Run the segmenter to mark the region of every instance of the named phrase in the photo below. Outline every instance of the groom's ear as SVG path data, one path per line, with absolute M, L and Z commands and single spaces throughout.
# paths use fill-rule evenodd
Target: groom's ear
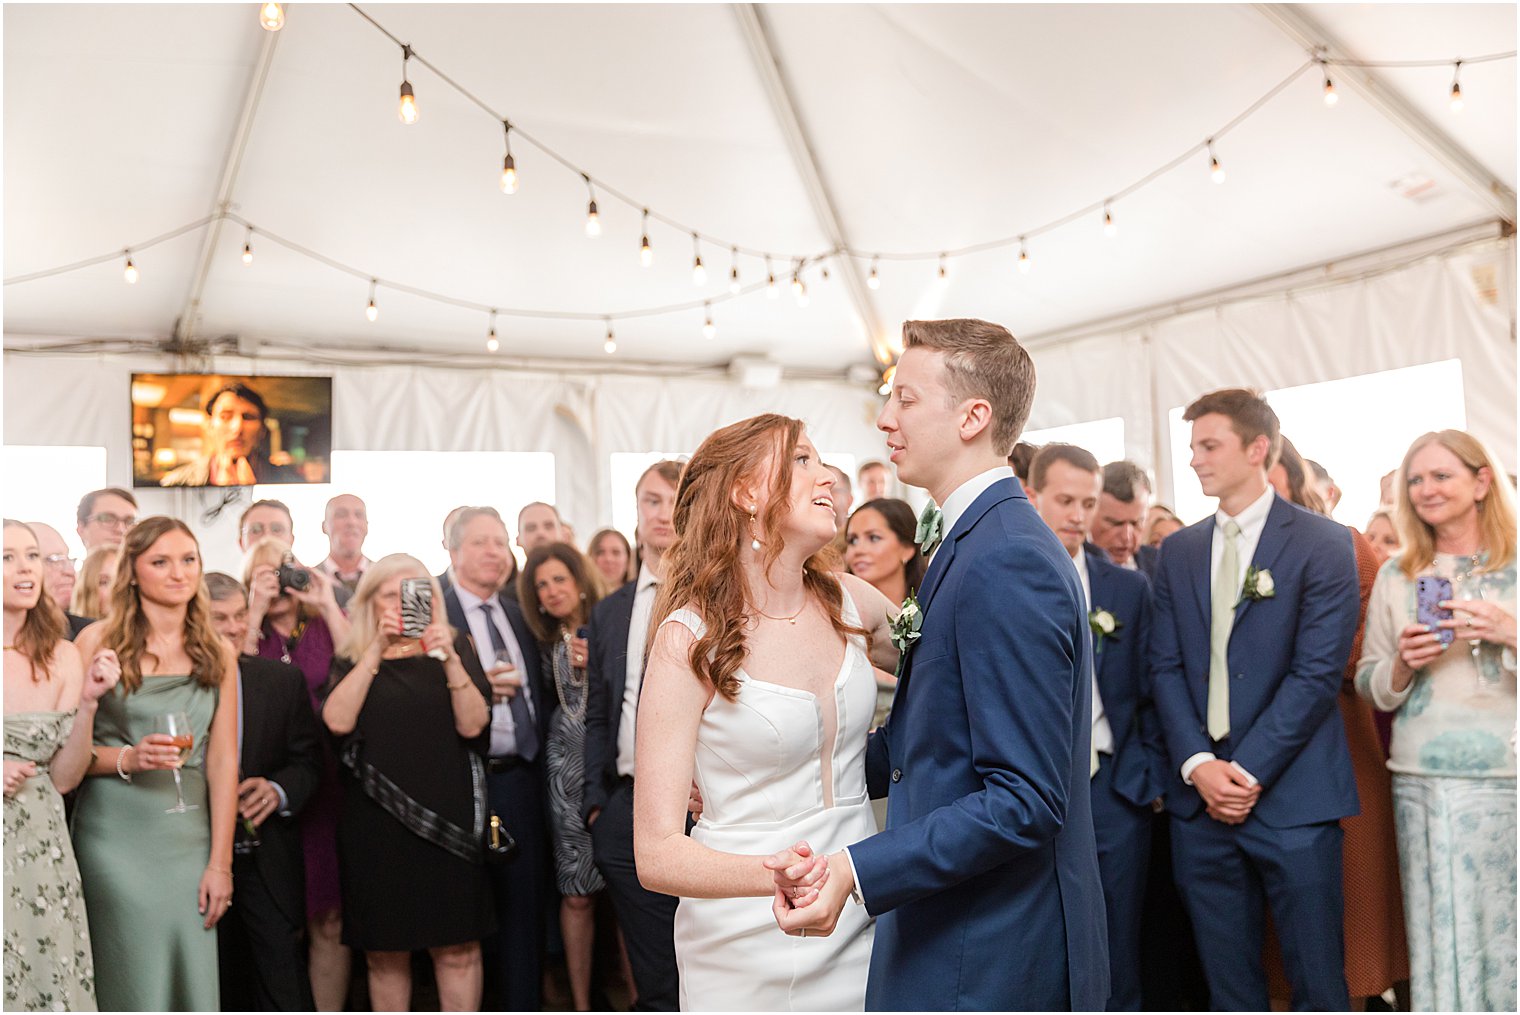
M 969 399 L 962 404 L 962 418 L 959 429 L 959 434 L 962 441 L 968 443 L 974 440 L 991 426 L 993 409 L 989 401 L 981 398 Z

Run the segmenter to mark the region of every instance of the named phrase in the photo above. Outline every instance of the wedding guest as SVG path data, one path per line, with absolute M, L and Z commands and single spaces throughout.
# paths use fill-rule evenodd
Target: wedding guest
M 1515 741 L 1516 687 L 1516 510 L 1507 472 L 1481 442 L 1463 431 L 1446 430 L 1421 436 L 1409 447 L 1398 473 L 1396 517 L 1402 550 L 1380 570 L 1372 595 L 1356 682 L 1358 691 L 1381 710 L 1395 713 L 1389 762 L 1410 952 L 1412 1010 L 1507 1011 L 1516 1007 L 1516 772 Z M 1450 614 L 1432 626 L 1419 618 L 1420 581 L 1443 578 L 1452 590 L 1438 606 Z
M 446 553 L 449 549 L 449 532 L 453 522 L 467 506 L 461 505 L 450 510 L 443 521 L 442 538 L 441 544 Z M 443 572 L 435 576 L 439 583 L 442 591 L 446 593 L 453 584 L 452 565 L 445 567 Z
M 645 889 L 639 881 L 633 851 L 633 805 L 635 732 L 647 637 L 665 552 L 676 537 L 672 517 L 682 464 L 664 459 L 645 470 L 635 486 L 638 522 L 636 536 L 641 561 L 636 579 L 613 592 L 591 612 L 589 644 L 586 768 L 582 813 L 592 835 L 594 859 L 605 880 L 625 940 L 640 1010 L 673 1011 L 679 1008 L 678 980 L 672 936 L 677 899 Z
M 550 833 L 553 844 L 555 879 L 561 899 L 560 924 L 573 1002 L 577 1011 L 590 1011 L 592 962 L 595 939 L 594 898 L 606 885 L 595 865 L 590 834 L 581 817 L 585 767 L 587 684 L 585 644 L 573 644 L 600 597 L 597 583 L 584 557 L 569 543 L 553 543 L 538 546 L 529 553 L 519 581 L 519 601 L 529 605 L 523 615 L 538 644 L 544 684 L 554 688 L 556 703 L 549 720 L 546 752 Z
M 268 536 L 251 545 L 244 562 L 243 581 L 248 591 L 249 611 L 246 636 L 241 647 L 244 654 L 294 665 L 303 673 L 314 713 L 321 710 L 321 692 L 328 681 L 336 647 L 348 636 L 349 621 L 336 602 L 332 580 L 321 570 L 306 570 L 308 585 L 303 590 L 281 583 L 280 566 L 287 560 L 299 567 L 278 537 Z M 313 998 L 319 1011 L 341 1011 L 347 994 L 351 957 L 343 942 L 339 863 L 336 839 L 341 797 L 335 760 L 324 753 L 323 773 L 317 791 L 300 820 L 305 860 L 306 911 L 310 944 L 309 967 Z
M 4 864 L 7 901 L 4 910 L 4 1007 L 9 1010 L 96 1011 L 93 961 L 79 872 L 61 797 L 78 786 L 88 768 L 99 698 L 116 684 L 121 669 L 113 652 L 97 651 L 87 674 L 76 646 L 67 641 L 63 614 L 44 592 L 42 555 L 35 534 L 24 524 L 5 518 L 3 530 L 4 594 Z
M 525 553 L 529 552 L 537 546 L 555 542 L 565 542 L 563 530 L 563 522 L 556 508 L 544 502 L 532 502 L 521 508 L 517 522 L 518 526 L 517 545 Z
M 601 576 L 604 589 L 610 592 L 619 588 L 635 576 L 632 548 L 621 532 L 613 528 L 604 528 L 596 533 L 589 542 L 587 554 Z
M 262 499 L 252 503 L 240 516 L 238 527 L 239 533 L 239 549 L 246 554 L 254 544 L 265 538 L 272 538 L 288 548 L 294 546 L 293 519 L 289 509 L 283 502 L 273 499 Z
M 404 554 L 394 554 L 379 560 L 365 572 L 353 599 L 353 622 L 333 661 L 332 684 L 321 712 L 327 727 L 340 741 L 344 787 L 338 837 L 341 865 L 344 944 L 366 952 L 370 998 L 375 1011 L 408 1011 L 411 1001 L 411 952 L 426 949 L 431 956 L 442 1011 L 478 1011 L 482 987 L 481 940 L 494 930 L 493 908 L 482 858 L 484 800 L 476 796 L 474 773 L 487 743 L 489 685 L 466 635 L 454 633 L 437 610 L 419 639 L 402 636 L 401 580 L 429 577 L 422 563 Z M 435 604 L 443 595 L 434 587 Z
M 305 677 L 297 667 L 275 660 L 240 654 L 237 683 L 241 714 L 238 751 L 240 780 L 238 786 L 239 820 L 234 842 L 233 872 L 240 893 L 238 903 L 218 925 L 220 984 L 224 1011 L 314 1011 L 308 967 L 304 862 L 298 817 L 321 780 L 323 757 L 320 732 L 309 698 Z M 243 645 L 248 625 L 247 596 L 241 584 L 226 574 L 211 572 L 204 577 L 212 626 L 234 648 Z
M 1103 469 L 1104 487 L 1092 526 L 1091 539 L 1116 564 L 1128 570 L 1140 570 L 1148 577 L 1154 577 L 1157 550 L 1145 544 L 1142 538 L 1142 527 L 1150 503 L 1151 491 L 1148 477 L 1138 465 L 1127 459 L 1106 464 Z
M 835 466 L 826 464 L 826 468 L 835 477 L 829 495 L 831 499 L 836 521 L 836 534 L 830 545 L 837 562 L 836 566 L 842 568 L 846 549 L 847 525 L 854 499 L 851 482 L 847 473 Z
M 119 544 L 103 544 L 89 551 L 81 567 L 75 584 L 70 611 L 73 615 L 91 620 L 102 619 L 109 599 L 110 589 L 114 581 L 120 550 Z
M 132 493 L 125 489 L 113 487 L 92 491 L 84 495 L 78 505 L 76 531 L 87 553 L 102 545 L 119 545 L 126 531 L 136 523 L 137 503 Z
M 857 481 L 860 488 L 860 498 L 864 501 L 883 499 L 888 498 L 893 478 L 889 467 L 883 462 L 872 459 L 862 464 L 857 471 Z
M 1284 952 L 1294 1008 L 1346 1010 L 1349 1002 L 1344 972 L 1341 819 L 1358 811 L 1355 782 L 1336 700 L 1358 619 L 1355 555 L 1346 529 L 1278 498 L 1266 478 L 1280 447 L 1278 416 L 1257 392 L 1224 388 L 1189 404 L 1182 417 L 1191 424 L 1191 464 L 1206 494 L 1220 501 L 1216 514 L 1169 537 L 1154 576 L 1153 686 L 1172 765 L 1165 801 L 1172 818 L 1173 873 L 1192 921 L 1214 1009 L 1267 1010 L 1270 998 L 1262 958 L 1265 915 L 1269 910 Z
M 353 494 L 341 494 L 327 501 L 321 530 L 329 537 L 330 553 L 317 567 L 350 595 L 356 588 L 363 573 L 373 562 L 362 553 L 363 545 L 369 531 L 366 506 L 363 500 Z
M 916 590 L 922 580 L 926 565 L 916 539 L 917 518 L 910 505 L 899 499 L 878 499 L 868 501 L 857 508 L 848 521 L 845 560 L 850 572 L 872 584 L 893 604 L 902 604 L 910 591 Z
M 271 454 L 267 447 L 268 406 L 260 394 L 245 383 L 231 383 L 210 394 L 204 405 L 205 416 L 200 450 L 194 459 L 168 472 L 160 481 L 160 486 L 252 486 L 260 483 L 303 482 L 300 472 L 290 465 L 288 453 Z
M 1341 500 L 1342 492 L 1325 467 L 1316 461 L 1304 459 L 1305 464 L 1312 473 L 1314 488 L 1326 507 L 1325 515 L 1331 516 Z
M 120 684 L 100 699 L 95 722 L 93 759 L 73 811 L 73 836 L 84 888 L 100 1009 L 127 1011 L 218 1011 L 220 1006 L 215 926 L 232 905 L 232 847 L 237 807 L 237 721 L 236 654 L 210 626 L 198 543 L 184 522 L 161 516 L 143 519 L 126 533 L 107 618 L 91 626 L 77 639 L 81 658 L 109 648 L 121 662 Z
M 1023 441 L 1018 441 L 1008 456 L 1008 462 L 1021 484 L 1027 484 L 1029 476 L 1029 469 L 1035 455 L 1039 451 L 1039 446 Z
M 1380 506 L 1372 514 L 1363 532 L 1372 549 L 1380 567 L 1391 557 L 1400 552 L 1399 538 L 1392 509 Z
M 1168 536 L 1183 527 L 1183 523 L 1169 507 L 1159 504 L 1153 504 L 1147 513 L 1145 522 L 1144 545 L 1158 548 Z
M 1030 465 L 1029 495 L 1032 504 L 1072 558 L 1081 583 L 1093 646 L 1091 733 L 1091 788 L 1092 816 L 1107 919 L 1111 1011 L 1141 1011 L 1141 926 L 1152 835 L 1152 803 L 1160 798 L 1165 787 L 1166 753 L 1152 697 L 1148 653 L 1152 609 L 1149 582 L 1141 575 L 1111 563 L 1086 540 L 1104 480 L 1097 459 L 1082 448 L 1054 442 L 1041 448 Z
M 1380 564 L 1370 543 L 1349 525 L 1358 577 L 1359 603 L 1358 626 L 1346 667 L 1338 700 L 1357 787 L 1360 813 L 1342 819 L 1345 971 L 1349 993 L 1359 1007 L 1410 977 L 1400 884 L 1390 780 L 1383 743 L 1371 706 L 1356 694 L 1355 677 L 1361 650 L 1367 606 Z M 1328 517 L 1329 512 L 1294 444 L 1284 435 L 1279 461 L 1267 475 L 1278 495 L 1303 508 Z M 1273 996 L 1285 1000 L 1289 993 L 1278 956 L 1270 954 L 1268 964 Z
M 494 902 L 496 934 L 485 940 L 486 977 L 494 1008 L 513 1011 L 536 1011 L 542 1007 L 542 980 L 549 853 L 542 746 L 547 736 L 552 692 L 545 686 L 536 643 L 516 602 L 508 598 L 503 587 L 515 565 L 505 525 L 493 507 L 471 507 L 459 513 L 448 538 L 455 583 L 442 597 L 448 621 L 457 631 L 469 635 L 489 686 L 490 708 L 486 786 L 491 809 L 502 819 L 518 844 L 512 861 L 490 866 L 488 904 Z
M 34 533 L 43 556 L 45 590 L 61 611 L 68 611 L 72 602 L 73 592 L 77 581 L 76 560 L 71 557 L 67 544 L 57 530 L 42 522 L 25 523 Z

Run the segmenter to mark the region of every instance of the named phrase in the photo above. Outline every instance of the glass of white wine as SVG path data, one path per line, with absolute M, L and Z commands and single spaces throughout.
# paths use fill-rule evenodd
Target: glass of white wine
M 194 745 L 194 732 L 186 714 L 182 712 L 172 712 L 158 716 L 156 723 L 156 732 L 169 736 L 173 744 L 178 750 L 178 758 L 172 770 L 176 789 L 177 804 L 166 809 L 165 813 L 182 813 L 192 810 L 198 809 L 198 805 L 192 804 L 187 805 L 183 798 L 180 769 L 190 758 Z

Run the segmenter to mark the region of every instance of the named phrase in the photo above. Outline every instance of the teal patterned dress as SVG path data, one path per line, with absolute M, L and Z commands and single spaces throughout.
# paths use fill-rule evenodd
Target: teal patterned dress
M 1356 681 L 1358 692 L 1394 718 L 1389 760 L 1410 956 L 1412 1009 L 1417 1010 L 1515 1011 L 1517 998 L 1516 937 L 1516 656 L 1508 647 L 1457 638 L 1401 692 L 1393 692 L 1391 679 L 1399 632 L 1415 620 L 1415 583 L 1401 573 L 1397 556 L 1382 567 L 1372 593 Z M 1482 598 L 1516 614 L 1516 569 L 1514 563 L 1492 572 L 1476 571 L 1470 558 L 1440 554 L 1426 572 L 1453 579 L 1454 599 Z
M 6 760 L 35 762 L 39 771 L 4 802 L 4 1009 L 9 1010 L 50 1011 L 96 1011 L 93 963 L 79 872 L 65 821 L 63 801 L 48 775 L 48 765 L 71 733 L 73 712 L 39 711 L 4 716 L 4 753 Z

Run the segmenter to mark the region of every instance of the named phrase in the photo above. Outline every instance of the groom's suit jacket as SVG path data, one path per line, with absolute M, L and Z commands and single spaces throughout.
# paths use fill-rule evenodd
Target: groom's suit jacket
M 1032 507 L 1016 480 L 998 480 L 974 501 L 936 552 L 918 597 L 925 619 L 899 682 L 891 715 L 870 741 L 866 763 L 873 796 L 889 791 L 887 830 L 849 848 L 867 910 L 877 918 L 867 997 L 867 1009 L 1103 1010 L 1109 994 L 1106 922 L 1089 804 L 1091 645 L 1078 577 L 1065 550 Z

